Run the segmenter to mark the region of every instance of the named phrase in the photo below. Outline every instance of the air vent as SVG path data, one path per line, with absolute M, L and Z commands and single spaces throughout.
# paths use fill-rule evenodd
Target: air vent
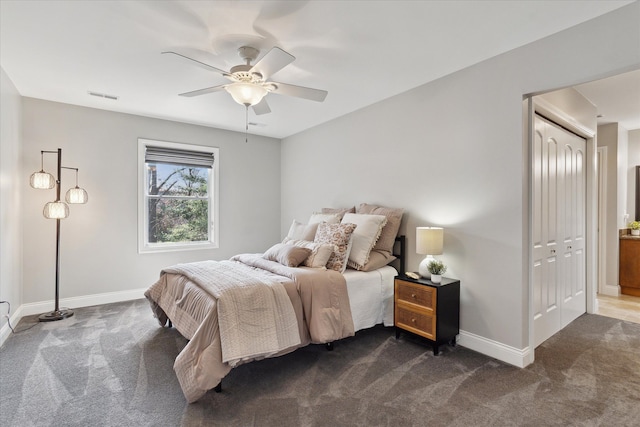
M 118 96 L 101 93 L 97 92 L 89 91 L 88 94 L 92 96 L 109 99 L 112 100 L 117 100 L 118 98 Z

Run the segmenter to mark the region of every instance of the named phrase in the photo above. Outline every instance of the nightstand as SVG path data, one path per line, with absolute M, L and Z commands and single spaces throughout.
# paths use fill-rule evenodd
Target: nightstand
M 396 338 L 399 338 L 401 330 L 409 332 L 427 339 L 433 346 L 434 355 L 438 354 L 439 345 L 447 343 L 455 345 L 459 329 L 460 281 L 442 277 L 442 282 L 438 284 L 434 283 L 427 279 L 414 279 L 400 275 L 395 279 L 394 288 L 394 324 L 396 332 Z

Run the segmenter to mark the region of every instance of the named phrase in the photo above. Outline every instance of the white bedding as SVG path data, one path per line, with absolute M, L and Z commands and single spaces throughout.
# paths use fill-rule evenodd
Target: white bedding
M 346 280 L 348 293 L 355 331 L 372 327 L 377 324 L 383 323 L 386 326 L 393 326 L 393 306 L 394 278 L 398 273 L 392 266 L 387 266 L 370 272 L 359 271 L 348 269 L 343 273 Z

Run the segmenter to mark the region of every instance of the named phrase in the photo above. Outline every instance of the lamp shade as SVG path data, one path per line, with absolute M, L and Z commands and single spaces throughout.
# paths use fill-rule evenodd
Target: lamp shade
M 86 191 L 80 187 L 76 186 L 76 187 L 70 189 L 66 192 L 65 199 L 67 203 L 74 204 L 83 204 L 88 202 L 88 195 Z
M 443 253 L 443 228 L 437 227 L 416 227 L 416 251 L 418 254 L 431 255 L 439 255 Z
M 43 210 L 43 214 L 45 218 L 52 219 L 63 219 L 69 216 L 69 208 L 66 202 L 59 201 L 51 202 L 46 203 Z
M 225 90 L 229 93 L 236 102 L 242 105 L 251 106 L 258 104 L 268 92 L 268 90 L 262 86 L 258 84 L 243 82 L 237 82 L 232 84 L 225 86 Z
M 43 170 L 33 173 L 30 177 L 30 187 L 37 189 L 50 189 L 54 187 L 56 183 L 55 178 L 51 174 Z

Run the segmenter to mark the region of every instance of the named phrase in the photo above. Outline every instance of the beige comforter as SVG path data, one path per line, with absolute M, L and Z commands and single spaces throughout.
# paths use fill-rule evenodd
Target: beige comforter
M 178 331 L 190 341 L 175 360 L 174 367 L 183 392 L 189 402 L 195 402 L 210 389 L 216 386 L 232 367 L 229 363 L 223 362 L 217 299 L 207 285 L 201 286 L 196 283 L 199 279 L 179 274 L 179 270 L 171 268 L 162 272 L 160 279 L 144 293 L 150 302 L 155 315 L 163 326 L 169 318 Z M 275 262 L 265 260 L 260 255 L 244 254 L 232 258 L 239 270 L 246 269 L 249 277 L 261 277 L 266 283 L 281 283 L 290 301 L 297 323 L 300 343 L 280 350 L 243 358 L 238 363 L 285 354 L 309 343 L 326 343 L 354 335 L 354 329 L 344 277 L 336 271 L 305 268 L 289 268 Z M 211 269 L 224 268 L 223 263 L 210 262 Z M 202 275 L 215 277 L 217 273 Z

